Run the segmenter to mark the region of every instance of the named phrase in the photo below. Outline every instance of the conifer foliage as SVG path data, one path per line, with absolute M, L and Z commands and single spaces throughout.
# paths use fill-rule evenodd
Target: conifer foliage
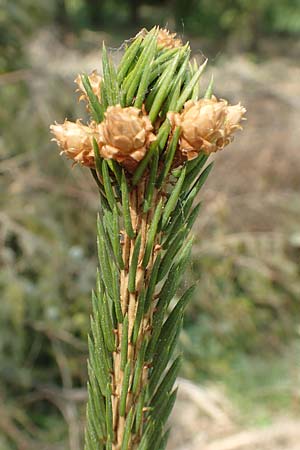
M 124 55 L 116 69 L 104 45 L 102 53 L 102 77 L 94 71 L 90 76 L 83 74 L 76 79 L 81 98 L 86 102 L 92 119 L 87 126 L 78 121 L 52 125 L 51 129 L 59 146 L 67 157 L 91 170 L 99 191 L 100 201 L 97 223 L 97 242 L 99 265 L 95 290 L 92 294 L 91 332 L 89 337 L 88 386 L 88 397 L 85 439 L 85 450 L 163 450 L 166 446 L 168 435 L 165 425 L 175 402 L 176 392 L 174 385 L 180 366 L 180 357 L 176 353 L 176 345 L 182 323 L 184 311 L 194 292 L 194 286 L 188 288 L 181 298 L 173 300 L 189 259 L 192 243 L 190 232 L 200 208 L 200 203 L 195 204 L 196 198 L 212 167 L 212 163 L 207 164 L 210 153 L 223 149 L 232 139 L 233 134 L 240 126 L 245 110 L 240 104 L 232 106 L 212 95 L 212 81 L 201 95 L 198 83 L 207 63 L 190 62 L 190 47 L 168 31 L 156 27 L 149 31 L 143 30 L 125 45 Z

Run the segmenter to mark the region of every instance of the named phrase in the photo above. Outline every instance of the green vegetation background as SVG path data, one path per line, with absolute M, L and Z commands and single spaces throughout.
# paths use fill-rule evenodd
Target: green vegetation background
M 0 0 L 0 179 L 1 185 L 0 246 L 0 446 L 1 450 L 28 449 L 76 449 L 76 439 L 80 442 L 80 429 L 71 429 L 83 413 L 87 349 L 86 340 L 89 324 L 90 294 L 95 278 L 95 221 L 98 199 L 89 173 L 79 168 L 70 169 L 70 163 L 59 157 L 57 150 L 50 142 L 48 127 L 55 119 L 86 117 L 84 107 L 77 104 L 72 80 L 66 72 L 67 54 L 74 55 L 76 67 L 86 70 L 85 55 L 99 47 L 103 38 L 113 47 L 119 47 L 122 41 L 143 26 L 149 27 L 155 23 L 169 26 L 190 39 L 194 48 L 204 50 L 210 56 L 222 51 L 221 66 L 237 52 L 247 54 L 247 60 L 260 65 L 270 56 L 265 50 L 267 42 L 276 42 L 281 49 L 300 39 L 300 0 L 232 0 L 227 2 L 220 0 L 127 1 L 57 0 L 50 2 L 31 0 Z M 240 412 L 239 422 L 263 424 L 271 420 L 275 413 L 299 412 L 299 362 L 300 237 L 299 170 L 281 174 L 275 170 L 278 156 L 288 158 L 288 148 L 274 138 L 275 158 L 257 159 L 257 153 L 247 160 L 257 168 L 251 172 L 236 170 L 234 162 L 226 168 L 226 156 L 222 155 L 216 166 L 224 164 L 225 170 L 213 173 L 204 194 L 204 206 L 195 230 L 196 240 L 192 261 L 184 282 L 199 281 L 199 289 L 187 313 L 181 344 L 185 360 L 181 375 L 202 383 L 222 383 Z M 264 191 L 278 194 L 270 208 L 253 179 L 260 167 Z M 47 60 L 43 60 L 43 32 L 49 40 Z M 55 58 L 56 46 L 65 51 L 66 61 Z M 265 130 L 256 123 L 257 133 L 263 134 Z M 235 152 L 239 151 L 238 136 Z M 242 143 L 247 146 L 247 134 Z M 226 190 L 226 179 L 231 187 Z M 238 160 L 242 165 L 243 153 Z

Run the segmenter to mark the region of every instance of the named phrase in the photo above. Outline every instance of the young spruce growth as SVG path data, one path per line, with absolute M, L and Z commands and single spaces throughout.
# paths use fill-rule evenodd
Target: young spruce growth
M 180 357 L 175 354 L 176 344 L 181 327 L 185 308 L 193 294 L 194 287 L 190 287 L 174 306 L 172 302 L 189 258 L 192 242 L 190 232 L 199 210 L 199 203 L 194 207 L 194 202 L 212 167 L 212 162 L 204 168 L 210 154 L 222 149 L 229 144 L 235 131 L 240 129 L 245 109 L 239 104 L 232 106 L 212 95 L 212 81 L 203 94 L 199 95 L 199 80 L 206 66 L 206 60 L 199 67 L 196 60 L 190 62 L 190 47 L 168 31 L 155 27 L 150 31 L 142 30 L 126 47 L 120 63 L 116 69 L 103 44 L 102 60 L 103 78 L 95 71 L 90 75 L 83 74 L 76 79 L 81 99 L 85 100 L 92 119 L 88 125 L 66 121 L 50 126 L 56 141 L 68 158 L 89 168 L 97 184 L 100 196 L 99 213 L 97 223 L 97 240 L 99 263 L 95 290 L 92 295 L 92 315 L 89 342 L 87 419 L 85 437 L 85 450 L 164 450 L 168 435 L 165 425 L 176 398 L 175 382 L 180 366 Z

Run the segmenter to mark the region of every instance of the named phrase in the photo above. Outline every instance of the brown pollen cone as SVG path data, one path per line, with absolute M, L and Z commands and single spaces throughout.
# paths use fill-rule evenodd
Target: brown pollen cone
M 239 104 L 232 106 L 228 106 L 227 100 L 218 100 L 214 96 L 210 99 L 201 99 L 197 101 L 188 101 L 185 105 L 182 113 L 168 113 L 168 117 L 173 127 L 177 126 L 181 126 L 181 134 L 179 142 L 179 151 L 189 160 L 196 158 L 201 151 L 208 154 L 222 149 L 231 142 L 235 131 L 242 128 L 240 124 L 246 109 Z
M 95 135 L 95 129 L 93 124 L 90 126 L 84 126 L 78 119 L 75 123 L 66 120 L 63 124 L 55 124 L 50 126 L 51 131 L 55 137 L 53 140 L 62 148 L 61 154 L 65 154 L 70 159 L 74 160 L 75 163 L 79 163 L 88 167 L 94 167 L 94 154 L 92 140 Z
M 105 114 L 105 119 L 98 127 L 99 134 L 98 141 L 101 156 L 107 159 L 113 159 L 122 164 L 129 172 L 133 172 L 137 166 L 138 162 L 142 160 L 146 153 L 151 142 L 155 140 L 155 136 L 152 131 L 153 127 L 147 115 L 140 109 L 133 107 L 122 108 L 120 105 L 109 106 Z
M 94 93 L 97 97 L 100 102 L 101 99 L 101 86 L 102 78 L 95 69 L 88 77 L 91 85 L 91 87 Z M 74 81 L 77 84 L 78 88 L 75 92 L 80 92 L 80 94 L 79 101 L 83 100 L 87 102 L 88 102 L 88 98 L 84 87 L 82 82 L 81 75 L 79 74 Z
M 169 30 L 160 28 L 158 34 L 157 43 L 159 48 L 160 47 L 164 47 L 169 49 L 181 47 L 183 45 L 181 39 L 177 38 L 176 37 L 176 33 L 170 33 L 170 31 Z

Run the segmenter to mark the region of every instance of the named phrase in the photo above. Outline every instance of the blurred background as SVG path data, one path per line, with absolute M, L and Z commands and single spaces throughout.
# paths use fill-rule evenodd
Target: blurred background
M 0 219 L 0 450 L 81 450 L 85 395 L 87 349 L 86 338 L 89 326 L 90 293 L 95 281 L 96 254 L 95 245 L 95 222 L 98 200 L 94 184 L 88 172 L 59 157 L 57 147 L 50 142 L 49 123 L 86 116 L 84 106 L 77 101 L 73 80 L 79 72 L 100 69 L 101 44 L 104 39 L 116 61 L 120 58 L 123 40 L 135 35 L 140 28 L 159 24 L 168 27 L 190 42 L 195 56 L 206 55 L 210 61 L 207 78 L 214 74 L 216 95 L 246 105 L 248 122 L 231 147 L 217 155 L 214 169 L 202 193 L 203 208 L 195 228 L 196 242 L 191 263 L 182 288 L 197 280 L 199 289 L 188 309 L 180 344 L 184 356 L 178 401 L 172 418 L 173 426 L 169 449 L 176 450 L 271 450 L 299 450 L 300 432 L 300 133 L 299 120 L 300 98 L 300 0 L 294 0 L 144 0 L 52 0 L 0 0 L 0 200 L 1 204 Z

